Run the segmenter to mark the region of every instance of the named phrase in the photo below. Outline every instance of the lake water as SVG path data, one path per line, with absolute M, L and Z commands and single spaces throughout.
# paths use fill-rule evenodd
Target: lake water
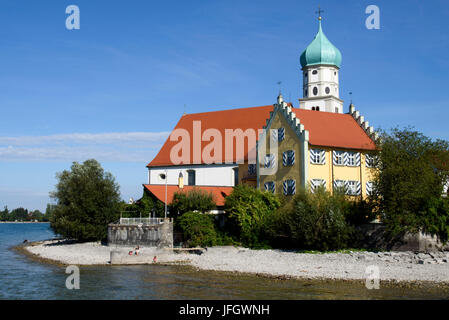
M 440 289 L 432 288 L 424 289 L 382 288 L 378 290 L 367 290 L 362 282 L 358 285 L 344 283 L 289 280 L 278 280 L 249 276 L 241 276 L 223 273 L 204 271 L 196 271 L 189 267 L 148 265 L 136 266 L 102 266 L 80 267 L 80 290 L 68 290 L 65 285 L 66 277 L 65 268 L 32 260 L 10 248 L 23 242 L 24 238 L 30 241 L 50 239 L 55 236 L 47 224 L 0 224 L 0 299 L 215 299 L 219 300 L 226 299 L 417 299 L 449 299 L 449 293 Z

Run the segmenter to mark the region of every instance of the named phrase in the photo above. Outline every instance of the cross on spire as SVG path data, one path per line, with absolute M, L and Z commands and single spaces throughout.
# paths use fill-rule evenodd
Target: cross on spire
M 322 9 L 321 11 L 320 6 L 318 6 L 318 11 L 314 12 L 318 14 L 318 20 L 321 20 L 321 13 L 325 11 L 323 10 Z

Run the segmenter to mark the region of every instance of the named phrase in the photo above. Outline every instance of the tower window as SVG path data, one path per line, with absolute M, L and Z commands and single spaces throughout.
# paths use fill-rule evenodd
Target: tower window
M 335 109 L 335 113 L 339 113 L 339 108 L 337 106 Z
M 308 95 L 308 90 L 306 88 L 305 93 L 306 98 Z
M 312 111 L 315 111 L 315 107 L 312 107 Z
M 313 70 L 312 73 L 313 75 L 314 73 L 314 75 L 318 73 L 318 71 L 317 70 Z
M 330 93 L 330 89 L 331 88 L 327 87 L 325 89 L 326 94 L 329 94 Z
M 334 75 L 336 75 L 336 72 L 334 72 Z
M 313 94 L 316 95 L 318 94 L 318 90 L 317 87 L 314 87 L 313 90 Z
M 320 109 L 320 107 L 318 105 L 316 108 L 316 111 L 319 111 Z

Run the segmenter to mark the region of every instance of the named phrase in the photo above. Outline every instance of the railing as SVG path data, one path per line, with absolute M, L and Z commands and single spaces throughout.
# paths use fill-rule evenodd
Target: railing
M 120 218 L 119 224 L 126 225 L 153 225 L 162 224 L 164 219 L 162 218 Z

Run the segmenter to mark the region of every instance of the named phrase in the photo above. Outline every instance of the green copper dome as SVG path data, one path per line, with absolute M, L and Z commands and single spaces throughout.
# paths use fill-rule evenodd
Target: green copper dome
M 323 32 L 321 26 L 321 20 L 319 20 L 319 29 L 314 39 L 308 47 L 303 52 L 300 57 L 300 61 L 302 68 L 309 66 L 325 64 L 328 65 L 334 65 L 340 68 L 342 57 L 340 51 L 329 41 Z

